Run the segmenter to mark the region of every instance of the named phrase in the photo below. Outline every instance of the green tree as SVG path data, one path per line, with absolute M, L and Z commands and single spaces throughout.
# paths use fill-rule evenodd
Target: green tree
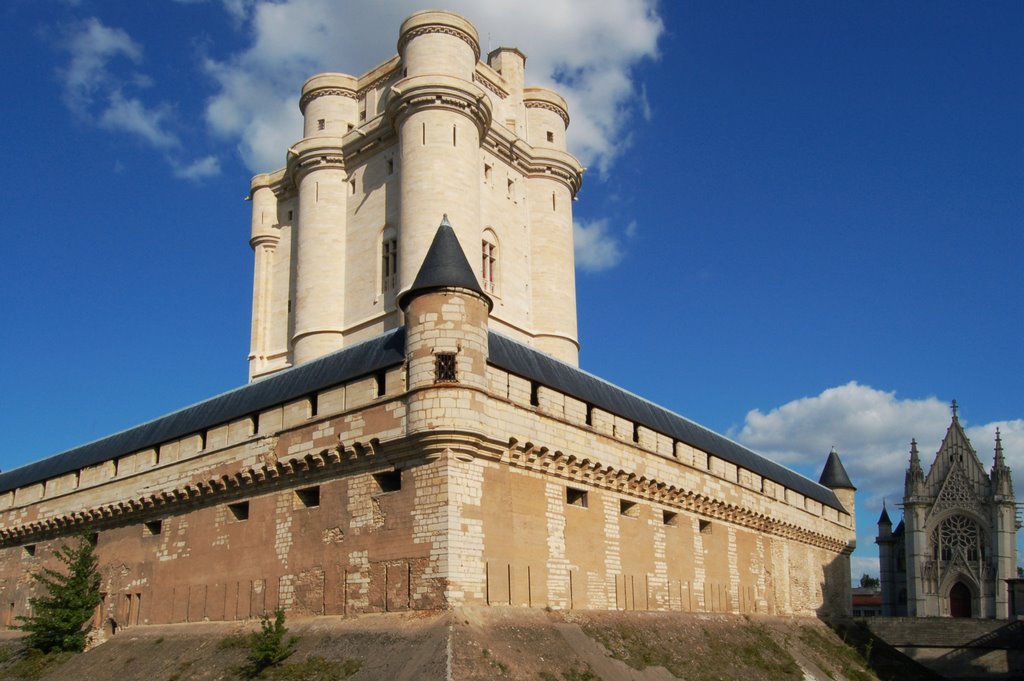
M 863 588 L 876 588 L 880 586 L 880 579 L 873 577 L 867 573 L 864 573 L 860 579 L 860 586 Z
M 250 639 L 249 651 L 247 657 L 248 666 L 246 671 L 250 678 L 254 678 L 262 673 L 266 669 L 279 665 L 294 652 L 298 639 L 293 636 L 286 637 L 288 630 L 285 626 L 285 615 L 284 610 L 279 608 L 275 612 L 273 623 L 267 615 L 263 616 L 261 622 L 261 631 L 251 634 Z
M 97 567 L 98 563 L 92 542 L 86 536 L 80 536 L 73 547 L 63 543 L 55 553 L 59 561 L 65 565 L 65 572 L 45 567 L 31 577 L 46 594 L 29 600 L 32 615 L 28 617 L 18 616 L 20 623 L 17 628 L 28 633 L 25 643 L 27 648 L 44 652 L 63 651 L 81 652 L 85 647 L 88 625 L 100 601 L 100 577 Z

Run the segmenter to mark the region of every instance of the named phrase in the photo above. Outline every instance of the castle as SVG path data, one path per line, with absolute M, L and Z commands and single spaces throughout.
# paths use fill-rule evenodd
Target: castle
M 835 451 L 829 455 L 819 483 L 809 480 L 723 437 L 578 368 L 571 207 L 584 170 L 564 148 L 569 115 L 565 101 L 551 90 L 524 86 L 525 55 L 500 47 L 481 60 L 477 31 L 464 17 L 429 10 L 410 16 L 400 27 L 397 55 L 359 78 L 333 73 L 314 76 L 301 89 L 304 137 L 287 151 L 286 168 L 252 179 L 252 245 L 255 261 L 249 384 L 136 427 L 0 475 L 0 616 L 7 625 L 28 612 L 33 583 L 26 575 L 51 562 L 54 546 L 83 531 L 95 542 L 104 580 L 100 620 L 122 627 L 136 624 L 243 619 L 280 607 L 299 614 L 335 614 L 477 605 L 780 614 L 845 613 L 850 604 L 850 555 L 855 544 L 854 489 Z
M 911 442 L 910 461 L 905 477 L 904 518 L 895 529 L 884 505 L 878 523 L 878 543 L 883 616 L 1007 618 L 1011 616 L 1009 582 L 1016 578 L 1016 533 L 1019 528 L 1011 472 L 1004 459 L 1000 435 L 997 429 L 992 472 L 986 473 L 958 418 L 955 400 L 951 422 L 926 476 L 922 467 L 916 441 Z

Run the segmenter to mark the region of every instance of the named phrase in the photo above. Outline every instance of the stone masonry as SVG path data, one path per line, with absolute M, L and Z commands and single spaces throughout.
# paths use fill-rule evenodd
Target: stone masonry
M 476 29 L 460 16 L 432 11 L 415 14 L 401 25 L 397 56 L 359 78 L 338 74 L 315 75 L 301 89 L 306 136 L 288 151 L 286 169 L 252 179 L 252 242 L 255 258 L 251 375 L 261 380 L 139 427 L 0 476 L 0 617 L 7 626 L 28 610 L 34 587 L 26 575 L 54 563 L 53 549 L 77 534 L 95 542 L 103 576 L 103 602 L 96 620 L 111 630 L 143 624 L 247 619 L 278 608 L 309 615 L 433 609 L 461 605 L 784 614 L 847 612 L 854 536 L 853 488 L 834 453 L 819 485 L 577 368 L 571 203 L 583 171 L 563 147 L 568 107 L 554 92 L 524 86 L 525 56 L 501 47 L 481 63 Z

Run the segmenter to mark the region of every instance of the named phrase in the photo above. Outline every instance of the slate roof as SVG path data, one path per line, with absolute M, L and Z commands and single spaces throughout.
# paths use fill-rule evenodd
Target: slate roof
M 135 427 L 0 475 L 0 492 L 54 477 L 214 427 L 332 386 L 400 364 L 405 360 L 405 333 L 402 327 L 361 343 L 265 378 Z M 761 475 L 832 508 L 846 512 L 833 491 L 765 458 L 729 439 L 582 370 L 492 331 L 489 335 L 489 363 L 519 376 L 565 393 L 594 406 L 621 416 Z
M 489 335 L 489 362 L 510 372 L 568 394 L 578 399 L 691 445 L 772 480 L 835 509 L 846 512 L 833 491 L 778 464 L 723 436 L 582 370 L 491 331 Z
M 412 286 L 400 296 L 398 302 L 400 306 L 413 294 L 424 293 L 442 288 L 457 287 L 473 291 L 486 299 L 490 310 L 493 306 L 493 301 L 482 289 L 458 239 L 445 214 L 437 230 Z
M 852 483 L 834 447 L 828 457 L 819 479 L 819 484 L 832 489 L 856 489 Z
M 399 328 L 345 349 L 278 373 L 140 425 L 19 468 L 0 474 L 0 492 L 54 477 L 211 428 L 312 393 L 402 363 L 404 359 L 405 338 L 404 329 Z

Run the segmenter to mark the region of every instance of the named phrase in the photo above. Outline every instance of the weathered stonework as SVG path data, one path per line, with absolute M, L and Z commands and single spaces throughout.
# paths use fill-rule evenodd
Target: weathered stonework
M 117 628 L 139 624 L 244 619 L 281 607 L 310 616 L 474 605 L 783 614 L 845 611 L 849 603 L 849 559 L 854 537 L 852 485 L 824 488 L 577 369 L 570 205 L 583 171 L 563 147 L 568 108 L 555 92 L 523 86 L 524 55 L 498 48 L 483 65 L 473 25 L 452 14 L 426 11 L 403 23 L 398 56 L 359 78 L 325 73 L 306 81 L 301 99 L 306 137 L 289 151 L 286 169 L 252 180 L 254 279 L 252 376 L 267 378 L 139 428 L 0 477 L 0 616 L 5 624 L 26 613 L 33 588 L 26 574 L 52 562 L 52 548 L 81 531 L 94 536 L 104 577 L 100 621 Z M 489 237 L 498 242 L 497 273 L 472 258 Z M 393 237 L 400 255 L 384 278 L 381 245 Z

